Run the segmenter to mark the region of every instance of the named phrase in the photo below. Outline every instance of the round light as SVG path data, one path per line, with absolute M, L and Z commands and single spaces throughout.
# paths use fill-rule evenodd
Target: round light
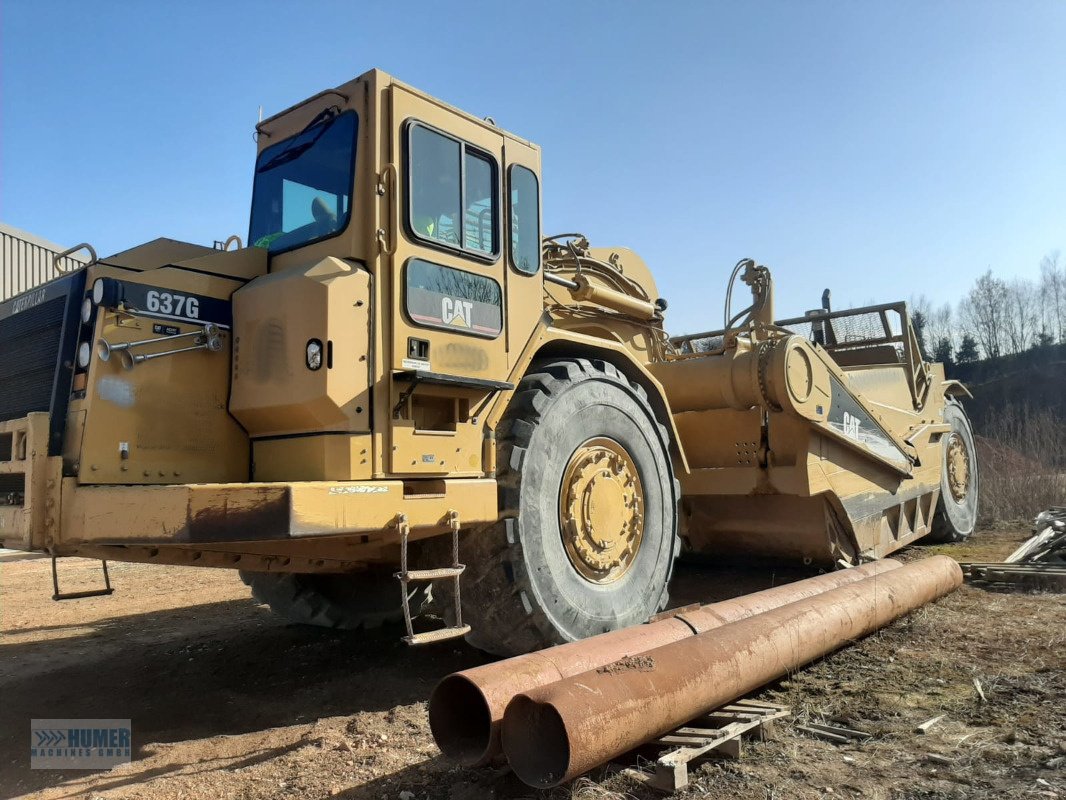
M 82 323 L 86 324 L 90 321 L 94 307 L 91 298 L 85 296 L 81 308 L 81 319 Z
M 307 342 L 306 351 L 306 364 L 309 370 L 318 370 L 322 364 L 322 344 L 318 339 L 313 339 Z
M 105 284 L 104 279 L 100 278 L 93 282 L 92 293 L 92 302 L 98 306 L 104 300 Z
M 88 342 L 82 342 L 79 346 L 77 354 L 77 362 L 79 367 L 83 369 L 87 368 L 90 364 L 92 353 L 92 345 Z

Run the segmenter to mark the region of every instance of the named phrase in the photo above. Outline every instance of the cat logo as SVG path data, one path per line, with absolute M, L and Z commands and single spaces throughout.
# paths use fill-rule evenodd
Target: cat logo
M 442 297 L 442 321 L 446 324 L 461 327 L 471 327 L 472 323 L 472 317 L 473 303 L 459 298 L 454 299 L 447 297 Z
M 861 440 L 860 430 L 861 428 L 860 419 L 844 411 L 843 418 L 843 433 L 847 436 L 857 441 Z

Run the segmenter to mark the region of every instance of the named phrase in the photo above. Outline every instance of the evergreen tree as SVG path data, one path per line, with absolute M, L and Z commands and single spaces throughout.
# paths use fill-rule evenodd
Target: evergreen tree
M 954 364 L 953 351 L 951 341 L 946 337 L 941 337 L 937 342 L 933 351 L 933 360 L 944 364 L 949 367 Z
M 965 334 L 957 351 L 956 356 L 958 363 L 970 363 L 978 360 L 979 356 L 977 343 L 973 336 Z
M 915 333 L 921 355 L 924 359 L 928 359 L 928 355 L 929 349 L 926 344 L 925 336 L 925 332 L 927 320 L 925 314 L 916 309 L 911 316 L 911 323 Z

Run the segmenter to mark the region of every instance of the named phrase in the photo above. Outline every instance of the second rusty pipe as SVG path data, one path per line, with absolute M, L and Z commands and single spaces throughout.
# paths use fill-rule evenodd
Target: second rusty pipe
M 900 567 L 899 561 L 887 559 L 865 565 L 818 576 L 687 611 L 651 624 L 635 626 L 455 673 L 444 678 L 433 691 L 429 705 L 429 719 L 433 735 L 443 753 L 468 767 L 485 765 L 500 752 L 500 728 L 505 708 L 514 695 L 608 664 L 627 655 L 632 655 L 816 595 Z
M 541 788 L 554 787 L 833 651 L 954 590 L 962 583 L 961 568 L 952 558 L 934 556 L 885 573 L 642 653 L 639 658 L 627 659 L 517 695 L 507 707 L 502 728 L 502 747 L 513 771 L 528 785 Z

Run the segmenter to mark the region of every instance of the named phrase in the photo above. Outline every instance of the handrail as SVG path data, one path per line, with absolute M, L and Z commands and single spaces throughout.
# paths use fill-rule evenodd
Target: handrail
M 61 273 L 65 273 L 69 270 L 62 269 L 60 265 L 60 261 L 78 251 L 84 249 L 90 253 L 91 259 L 83 266 L 88 266 L 97 262 L 98 258 L 94 248 L 88 243 L 83 242 L 73 247 L 58 254 L 53 257 L 53 266 L 55 270 Z
M 893 310 L 903 313 L 906 306 L 906 302 L 896 302 L 832 311 L 827 311 L 819 309 L 799 317 L 774 321 L 776 326 L 783 326 L 799 324 L 820 320 L 829 320 L 869 313 L 879 313 L 884 311 Z

